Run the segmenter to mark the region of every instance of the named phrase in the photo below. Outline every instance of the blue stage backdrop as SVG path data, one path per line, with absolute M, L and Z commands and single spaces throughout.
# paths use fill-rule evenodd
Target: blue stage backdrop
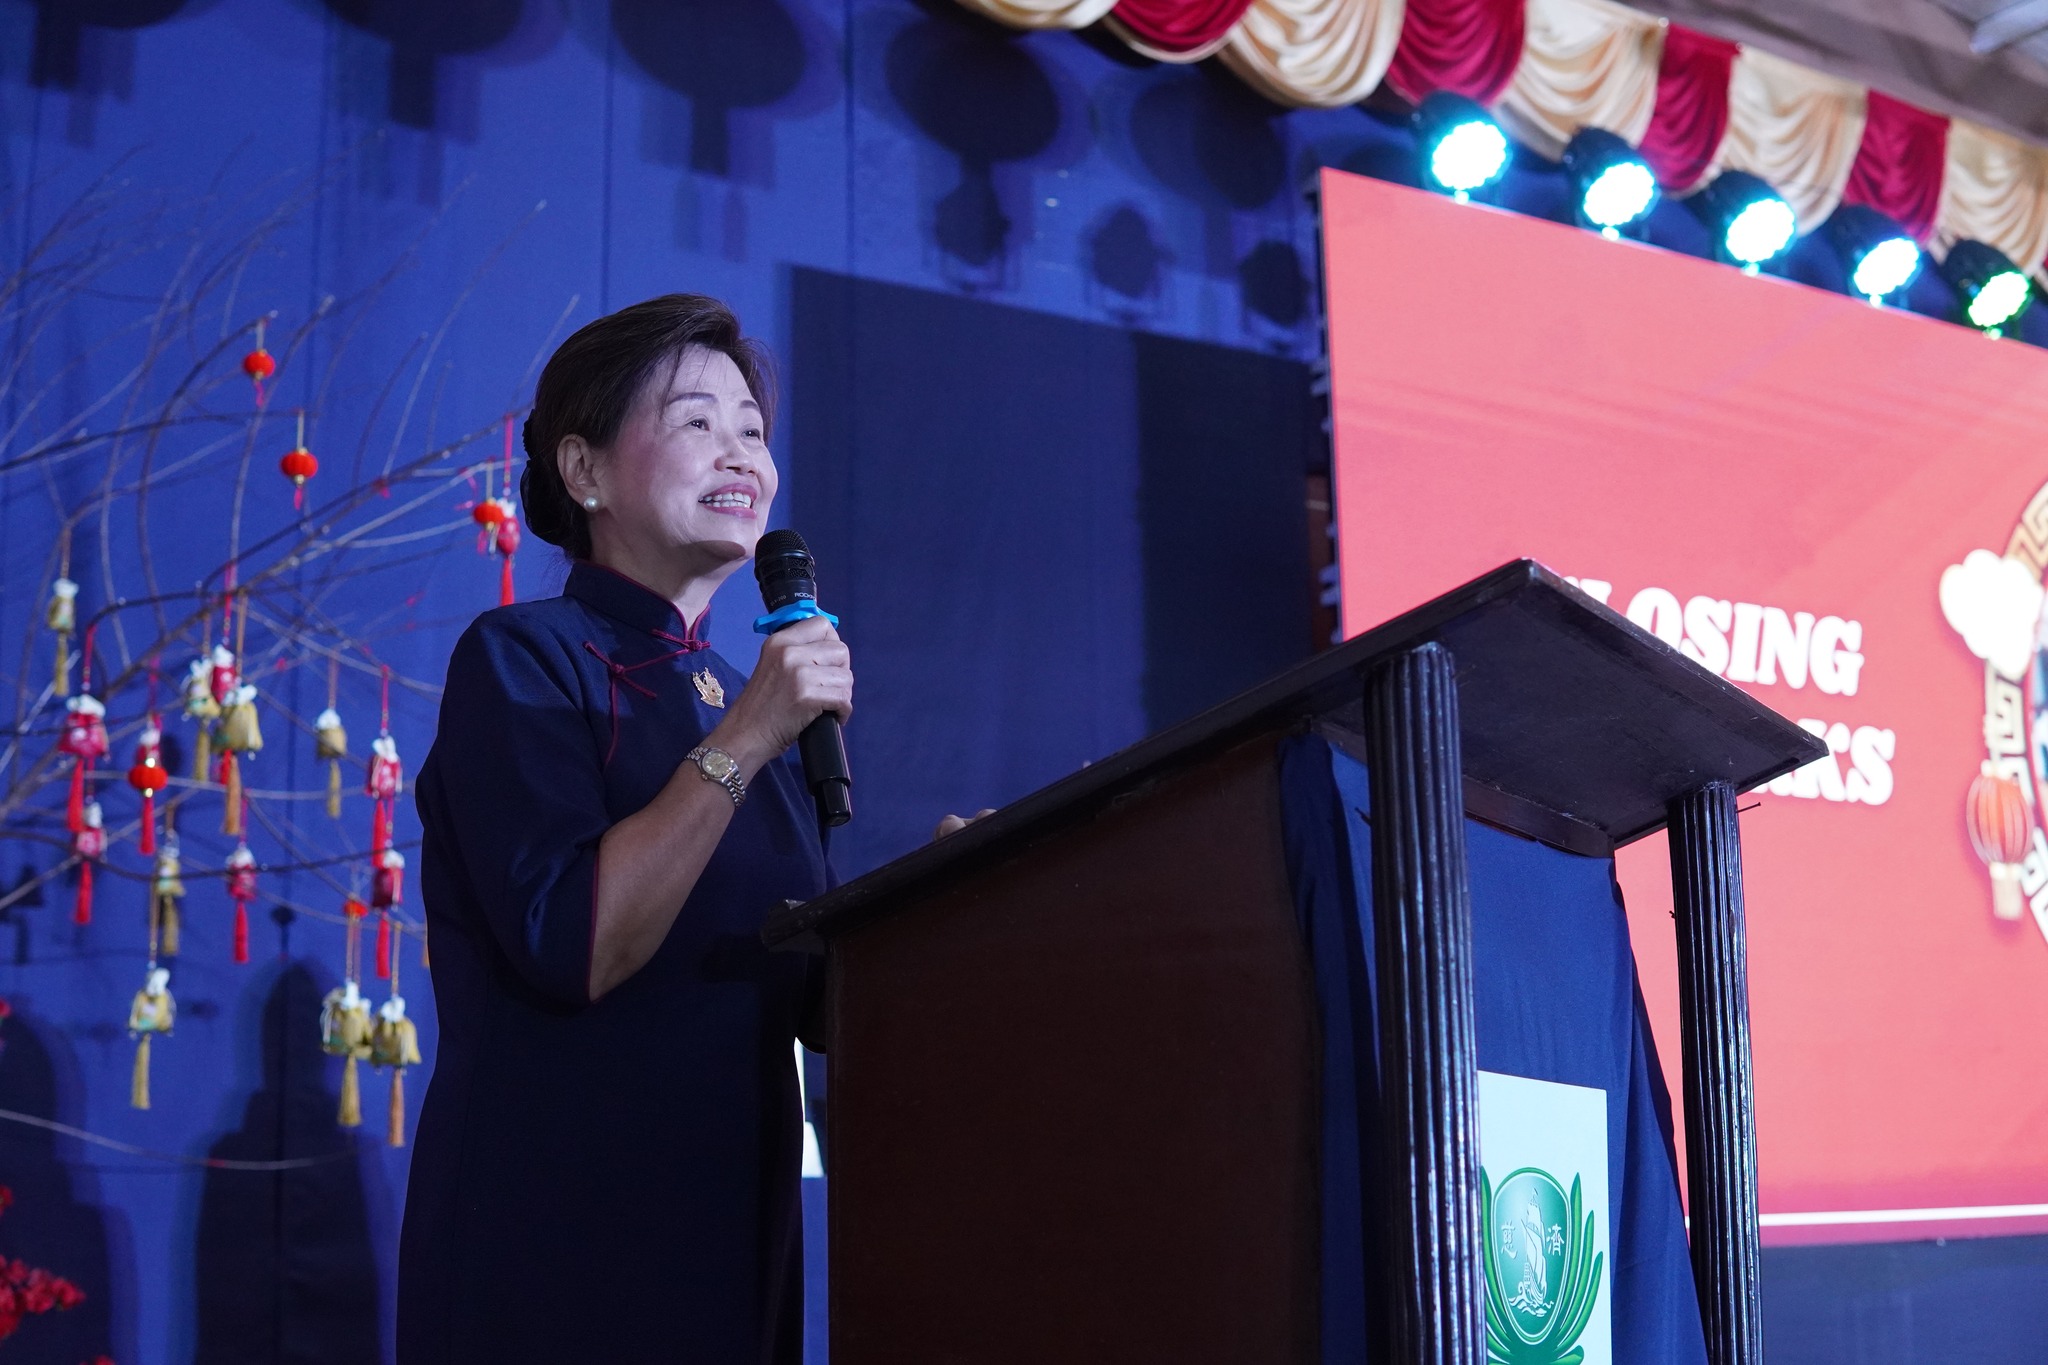
M 38 442 L 121 423 L 120 401 L 90 412 L 149 348 L 153 300 L 204 296 L 171 340 L 239 386 L 232 329 L 274 310 L 273 342 L 330 308 L 308 349 L 284 355 L 252 473 L 244 545 L 297 526 L 274 464 L 302 407 L 325 496 L 471 433 L 480 459 L 563 330 L 646 295 L 684 288 L 723 296 L 780 358 L 790 395 L 774 444 L 787 472 L 782 512 L 811 535 L 858 656 L 860 818 L 837 843 L 842 873 L 853 874 L 921 840 L 941 813 L 1004 801 L 1282 667 L 1311 648 L 1307 476 L 1321 467 L 1314 212 L 1300 190 L 1324 163 L 1412 181 L 1414 148 L 1399 118 L 1358 110 L 1284 113 L 1212 70 L 1148 65 L 1083 35 L 1007 33 L 945 0 L 431 0 L 375 8 L 336 0 L 0 0 L 0 228 L 11 289 L 0 301 L 13 382 L 0 407 L 0 666 L 10 733 L 0 740 L 0 794 L 53 744 L 42 598 L 58 560 L 55 527 L 108 477 L 107 448 L 21 460 Z M 61 783 L 0 832 L 0 1108 L 64 1130 L 0 1119 L 1 1249 L 78 1281 L 85 1304 L 24 1322 L 0 1361 L 367 1361 L 387 1358 L 406 1153 L 382 1145 L 382 1076 L 366 1085 L 364 1130 L 334 1126 L 340 1063 L 318 1051 L 314 1015 L 340 970 L 339 902 L 352 870 L 310 864 L 365 846 L 363 798 L 338 828 L 312 803 L 261 798 L 251 846 L 272 866 L 255 907 L 250 964 L 231 963 L 217 796 L 183 821 L 192 892 L 178 974 L 179 1028 L 156 1049 L 153 1110 L 130 1110 L 126 1007 L 144 966 L 142 859 L 117 846 L 90 926 L 73 926 L 62 863 Z M 305 640 L 257 621 L 268 748 L 251 771 L 251 790 L 314 790 L 324 778 L 300 719 L 325 704 L 325 649 L 351 639 L 393 669 L 392 730 L 409 765 L 427 751 L 447 649 L 497 588 L 464 509 L 480 488 L 398 481 L 388 545 L 290 568 L 275 591 L 318 630 Z M 2048 1282 L 2038 1244 L 1988 1241 L 1966 1248 L 1811 1250 L 1770 1258 L 1771 1327 L 1797 1360 L 1952 1360 L 1955 1342 L 2010 1342 Z M 222 564 L 242 447 L 200 427 L 173 429 L 152 458 L 174 465 L 145 530 L 132 510 L 80 522 L 70 548 L 87 616 L 154 573 L 160 592 L 183 591 Z M 100 213 L 62 239 L 111 252 L 97 287 L 45 316 L 53 258 L 37 245 L 97 185 Z M 1521 161 L 1501 193 L 1509 206 L 1562 219 L 1569 208 L 1556 170 Z M 350 650 L 339 692 L 357 756 L 375 729 L 377 676 Z M 750 584 L 739 581 L 714 611 L 713 643 L 744 668 L 752 659 Z M 408 943 L 405 988 L 432 1066 L 433 995 Z M 522 596 L 555 591 L 560 565 L 532 542 L 516 562 Z M 1663 206 L 1652 238 L 1700 254 L 1706 238 L 1682 207 Z M 1795 255 L 1794 273 L 1838 289 L 1840 270 L 1817 242 Z M 822 1237 L 812 1236 L 812 1358 L 823 1360 Z M 102 668 L 133 664 L 135 640 L 108 626 L 97 639 Z M 112 720 L 132 726 L 143 704 L 139 681 L 114 699 Z M 125 822 L 134 803 L 116 779 L 106 803 Z M 397 839 L 418 839 L 408 800 L 399 802 Z M 138 385 L 161 399 L 174 366 Z M 263 1173 L 221 1163 L 306 1161 Z M 822 1181 L 806 1191 L 815 1235 Z

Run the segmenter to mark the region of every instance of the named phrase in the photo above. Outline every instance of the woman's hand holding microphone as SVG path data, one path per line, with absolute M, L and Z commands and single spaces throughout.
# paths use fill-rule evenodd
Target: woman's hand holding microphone
M 732 754 L 745 780 L 793 745 L 806 726 L 820 715 L 831 711 L 844 723 L 852 714 L 853 677 L 849 649 L 826 619 L 812 616 L 765 637 L 756 669 L 726 716 L 705 739 L 706 744 Z

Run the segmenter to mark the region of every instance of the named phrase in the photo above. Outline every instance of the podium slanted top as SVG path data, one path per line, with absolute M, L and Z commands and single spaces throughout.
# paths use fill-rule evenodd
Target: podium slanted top
M 1262 733 L 1316 729 L 1361 756 L 1364 681 L 1380 661 L 1432 641 L 1451 652 L 1457 678 L 1467 810 L 1472 816 L 1573 852 L 1600 857 L 1665 825 L 1670 800 L 1719 779 L 1744 792 L 1827 754 L 1825 743 L 1534 561 L 1510 562 L 1211 709 L 1032 793 L 947 838 L 920 848 L 822 896 L 771 914 L 762 935 L 768 945 L 810 949 L 885 912 L 894 902 L 1010 855 L 1062 827 L 1086 820 L 1118 797 Z

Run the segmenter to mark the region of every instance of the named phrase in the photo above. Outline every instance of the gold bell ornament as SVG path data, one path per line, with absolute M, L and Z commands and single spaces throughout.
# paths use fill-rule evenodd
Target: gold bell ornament
M 177 957 L 180 952 L 180 901 L 187 893 L 183 883 L 179 843 L 175 834 L 167 829 L 166 835 L 156 855 L 151 886 L 151 915 L 161 934 L 160 955 L 167 958 Z
M 182 708 L 184 716 L 196 722 L 197 728 L 194 744 L 192 778 L 202 781 L 206 779 L 210 765 L 212 724 L 220 717 L 220 707 L 212 692 L 211 680 L 215 669 L 215 661 L 206 657 L 193 659 L 181 689 Z M 225 647 L 216 647 L 214 654 L 227 655 Z M 228 655 L 227 664 L 232 669 L 232 656 Z
M 223 834 L 243 835 L 241 765 L 264 747 L 255 701 L 258 691 L 252 684 L 240 683 L 229 694 L 223 706 L 217 737 L 219 780 L 225 791 Z
M 143 1110 L 150 1109 L 149 1073 L 151 1040 L 153 1034 L 171 1034 L 175 1018 L 175 1002 L 168 988 L 169 971 L 152 960 L 148 965 L 144 986 L 133 996 L 128 1021 L 128 1032 L 137 1041 L 131 1084 L 131 1107 Z
M 421 1063 L 422 1057 L 418 1045 L 416 1025 L 405 1016 L 405 1002 L 402 996 L 393 993 L 378 1009 L 371 1036 L 371 1060 L 374 1065 L 392 1067 L 388 1112 L 388 1144 L 393 1147 L 405 1146 L 404 1068 Z
M 339 819 L 341 814 L 342 784 L 342 762 L 347 756 L 347 735 L 337 711 L 330 702 L 329 706 L 318 715 L 315 722 L 317 757 L 329 764 L 326 804 L 327 814 L 333 819 Z
M 355 980 L 349 979 L 328 993 L 323 1002 L 321 1018 L 322 1046 L 325 1052 L 345 1058 L 338 1116 L 340 1126 L 351 1128 L 361 1126 L 361 1116 L 358 1062 L 369 1057 L 372 1026 L 367 1002 L 362 996 Z
M 66 577 L 60 576 L 52 581 L 50 598 L 46 608 L 46 624 L 56 635 L 53 695 L 57 697 L 69 696 L 69 644 L 76 627 L 76 601 L 79 585 Z

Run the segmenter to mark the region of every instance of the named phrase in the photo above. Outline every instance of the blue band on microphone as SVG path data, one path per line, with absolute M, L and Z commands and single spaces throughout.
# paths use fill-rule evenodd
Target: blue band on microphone
M 753 624 L 754 631 L 765 635 L 778 631 L 801 620 L 817 617 L 825 618 L 836 630 L 840 623 L 839 617 L 821 609 L 814 600 L 799 599 L 755 620 Z

